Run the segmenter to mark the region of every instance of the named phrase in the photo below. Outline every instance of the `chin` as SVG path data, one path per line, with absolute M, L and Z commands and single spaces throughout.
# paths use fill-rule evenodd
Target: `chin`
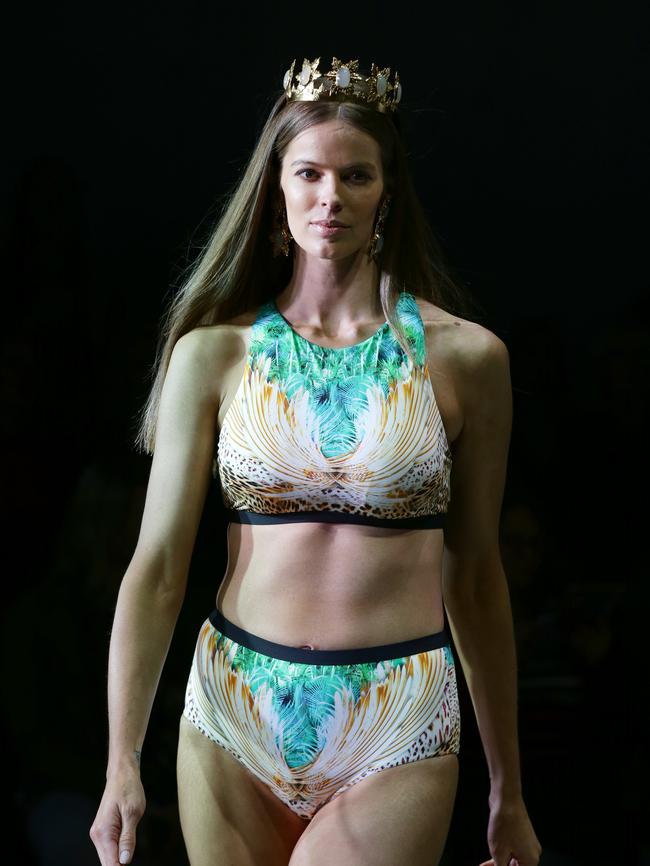
M 358 253 L 359 249 L 347 244 L 327 242 L 323 243 L 311 244 L 302 248 L 308 255 L 315 258 L 328 260 L 348 258 Z
M 325 259 L 329 260 L 345 258 L 351 254 L 341 249 L 332 248 L 327 249 L 321 249 L 315 252 L 315 256 L 321 259 Z

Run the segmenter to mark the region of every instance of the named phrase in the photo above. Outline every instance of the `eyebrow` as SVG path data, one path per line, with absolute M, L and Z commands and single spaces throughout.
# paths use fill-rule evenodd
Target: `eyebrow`
M 354 162 L 342 167 L 343 170 L 347 170 L 353 168 L 362 168 L 372 170 L 376 168 L 374 164 L 367 162 Z M 291 166 L 301 164 L 320 167 L 318 163 L 312 161 L 300 159 L 292 161 Z

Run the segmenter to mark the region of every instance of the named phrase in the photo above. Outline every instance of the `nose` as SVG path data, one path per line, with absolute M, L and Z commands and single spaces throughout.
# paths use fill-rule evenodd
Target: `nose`
M 340 180 L 336 177 L 332 176 L 324 179 L 321 189 L 321 203 L 322 207 L 333 213 L 339 212 L 343 206 L 340 190 Z

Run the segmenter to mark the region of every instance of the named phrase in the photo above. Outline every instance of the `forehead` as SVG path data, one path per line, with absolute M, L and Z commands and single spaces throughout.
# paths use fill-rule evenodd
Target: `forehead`
M 296 159 L 318 162 L 335 161 L 339 159 L 347 161 L 361 161 L 374 162 L 379 165 L 381 160 L 379 145 L 369 134 L 341 120 L 335 119 L 312 126 L 301 132 L 292 139 L 284 155 L 285 164 Z

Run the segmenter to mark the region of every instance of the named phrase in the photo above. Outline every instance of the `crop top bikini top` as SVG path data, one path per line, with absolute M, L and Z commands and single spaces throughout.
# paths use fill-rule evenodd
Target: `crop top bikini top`
M 344 348 L 321 347 L 298 334 L 281 314 L 273 300 L 261 304 L 253 324 L 243 376 L 220 430 L 212 475 L 219 475 L 222 499 L 231 522 L 263 524 L 298 522 L 354 523 L 395 528 L 442 528 L 450 496 L 451 452 L 429 377 L 423 324 L 414 295 L 402 291 L 397 302 L 397 313 L 418 364 L 414 365 L 386 322 L 368 339 Z

